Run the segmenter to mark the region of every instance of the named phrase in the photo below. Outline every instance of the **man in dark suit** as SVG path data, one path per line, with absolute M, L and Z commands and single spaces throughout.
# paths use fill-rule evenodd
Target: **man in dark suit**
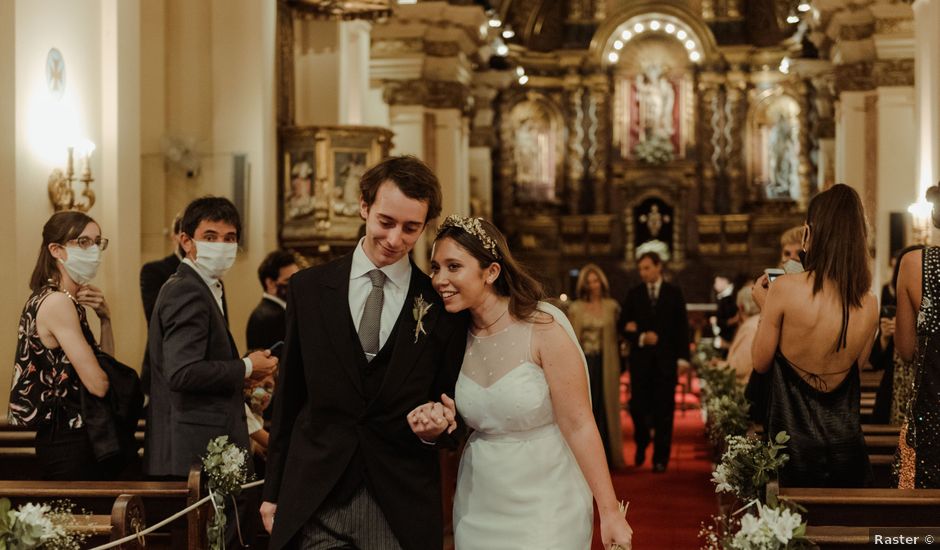
M 222 278 L 234 262 L 240 233 L 240 219 L 235 206 L 225 198 L 204 197 L 189 203 L 182 217 L 180 244 L 186 254 L 177 271 L 163 286 L 158 296 L 149 328 L 148 341 L 152 370 L 151 398 L 147 416 L 147 429 L 145 443 L 145 471 L 151 476 L 185 479 L 191 466 L 205 454 L 208 442 L 218 436 L 227 435 L 230 441 L 246 450 L 250 448 L 243 391 L 247 378 L 261 379 L 275 372 L 277 361 L 267 350 L 254 352 L 244 358 L 240 358 L 229 330 Z M 235 548 L 235 529 L 228 529 L 228 547 Z
M 689 356 L 689 336 L 686 305 L 680 289 L 662 279 L 662 261 L 656 253 L 648 252 L 639 257 L 638 268 L 643 284 L 636 286 L 628 293 L 623 309 L 621 324 L 631 345 L 630 362 L 631 397 L 629 406 L 635 429 L 634 436 L 637 448 L 635 458 L 638 467 L 645 463 L 646 449 L 651 439 L 651 428 L 654 435 L 653 472 L 665 472 L 670 456 L 678 367 L 683 364 L 687 365 Z
M 289 282 L 286 343 L 277 387 L 261 515 L 271 535 L 269 548 L 276 550 L 290 544 L 301 549 L 333 548 L 431 550 L 442 548 L 441 495 L 438 446 L 455 444 L 444 419 L 418 438 L 411 430 L 405 416 L 417 406 L 453 393 L 466 341 L 467 316 L 448 314 L 428 278 L 407 257 L 429 221 L 441 211 L 441 189 L 436 177 L 425 164 L 413 157 L 392 157 L 371 168 L 361 178 L 360 214 L 366 221 L 366 233 L 352 254 L 296 274 Z M 432 304 L 423 317 L 415 313 L 419 298 Z
M 173 253 L 161 259 L 146 263 L 142 267 L 140 273 L 140 286 L 145 318 L 149 327 L 150 319 L 160 290 L 164 283 L 175 273 L 184 254 L 179 245 L 180 226 L 182 218 L 179 213 L 173 219 L 171 238 L 174 248 Z M 141 374 L 142 389 L 146 395 L 150 393 L 150 370 L 149 351 L 145 349 L 145 354 L 142 365 Z
M 262 299 L 250 315 L 246 331 L 246 341 L 249 349 L 268 349 L 277 342 L 284 340 L 286 329 L 286 303 L 288 282 L 291 276 L 299 270 L 294 253 L 282 250 L 277 250 L 268 254 L 259 267 L 258 275 L 263 291 Z

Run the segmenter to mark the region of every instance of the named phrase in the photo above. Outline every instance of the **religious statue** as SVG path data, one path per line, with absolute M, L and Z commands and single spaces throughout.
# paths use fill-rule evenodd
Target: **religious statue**
M 533 117 L 529 117 L 522 120 L 516 131 L 514 158 L 516 170 L 516 181 L 523 195 L 528 198 L 543 199 L 554 199 L 555 173 L 552 138 L 550 130 Z
M 769 181 L 767 185 L 767 198 L 773 198 L 796 199 L 799 193 L 797 128 L 785 113 L 780 113 L 778 117 L 770 131 L 768 147 L 769 147 Z
M 670 216 L 660 213 L 658 204 L 652 204 L 649 212 L 640 216 L 641 223 L 645 223 L 649 231 L 652 238 L 657 239 L 664 223 L 670 223 Z
M 637 74 L 635 82 L 638 104 L 639 141 L 643 141 L 653 138 L 669 140 L 675 131 L 673 124 L 673 111 L 675 100 L 675 94 L 672 84 L 663 75 L 663 67 L 657 64 L 650 64 L 645 66 L 643 74 Z

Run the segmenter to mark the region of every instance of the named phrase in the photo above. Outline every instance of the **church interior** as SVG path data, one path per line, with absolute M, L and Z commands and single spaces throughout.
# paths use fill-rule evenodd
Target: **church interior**
M 413 262 L 427 272 L 436 226 L 449 214 L 487 218 L 505 233 L 513 254 L 537 276 L 550 300 L 561 305 L 577 297 L 578 274 L 585 264 L 597 264 L 608 277 L 610 297 L 621 301 L 640 280 L 636 261 L 650 251 L 664 260 L 666 279 L 682 289 L 696 342 L 707 334 L 718 274 L 743 283 L 780 264 L 780 237 L 788 229 L 803 225 L 811 198 L 841 182 L 858 192 L 867 216 L 873 292 L 891 280 L 893 255 L 910 244 L 938 242 L 924 194 L 940 178 L 940 0 L 2 0 L 0 4 L 0 184 L 8 197 L 0 203 L 0 283 L 6 289 L 0 296 L 0 380 L 11 381 L 20 318 L 45 220 L 58 210 L 77 209 L 92 215 L 109 241 L 96 282 L 110 302 L 117 359 L 138 369 L 147 345 L 148 329 L 140 297 L 140 266 L 173 253 L 172 222 L 191 200 L 207 195 L 228 197 L 243 219 L 237 259 L 224 280 L 231 332 L 238 349 L 247 354 L 244 325 L 260 297 L 256 269 L 268 253 L 279 248 L 297 252 L 306 266 L 317 266 L 353 251 L 361 236 L 359 179 L 370 166 L 391 155 L 415 155 L 437 173 L 443 190 L 443 212 L 414 247 Z M 687 437 L 673 452 L 700 453 L 705 438 L 699 415 L 701 375 L 679 386 L 676 433 Z M 694 539 L 715 503 L 710 461 L 700 471 L 675 459 L 666 475 L 688 475 L 673 487 L 696 485 L 703 514 L 685 526 Z M 643 493 L 632 495 L 637 548 L 685 548 L 698 543 L 670 538 L 670 526 L 644 527 Z M 614 485 L 656 494 L 656 484 L 629 474 Z M 821 525 L 850 525 L 847 512 Z M 8 410 L 9 392 L 1 391 L 0 412 Z M 940 511 L 940 496 L 933 495 L 928 510 Z

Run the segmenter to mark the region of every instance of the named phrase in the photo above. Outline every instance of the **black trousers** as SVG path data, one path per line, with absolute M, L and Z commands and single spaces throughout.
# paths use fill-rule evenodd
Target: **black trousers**
M 631 395 L 629 408 L 634 425 L 634 437 L 638 453 L 644 452 L 652 439 L 654 446 L 653 463 L 667 465 L 670 456 L 675 406 L 675 387 L 677 383 L 674 370 L 670 373 L 659 372 L 655 365 L 631 365 Z
M 72 429 L 50 423 L 37 427 L 35 442 L 36 455 L 44 480 L 68 481 L 83 480 L 97 481 L 118 479 L 125 462 L 122 458 L 100 462 L 96 460 L 87 432 L 84 428 Z

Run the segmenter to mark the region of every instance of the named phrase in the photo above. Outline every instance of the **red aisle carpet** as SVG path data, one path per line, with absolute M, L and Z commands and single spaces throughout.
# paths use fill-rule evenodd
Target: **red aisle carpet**
M 701 524 L 717 512 L 717 503 L 711 478 L 711 465 L 700 411 L 696 407 L 685 411 L 680 410 L 680 394 L 676 393 L 677 401 L 671 457 L 667 471 L 661 474 L 652 474 L 652 446 L 648 448 L 646 462 L 642 468 L 632 467 L 635 449 L 632 422 L 625 411 L 622 417 L 624 432 L 624 455 L 629 466 L 625 471 L 613 472 L 613 484 L 618 497 L 631 501 L 627 517 L 634 531 L 633 548 L 638 550 L 657 549 L 693 550 L 702 546 L 697 536 Z M 595 514 L 594 549 L 601 550 L 599 524 Z M 685 396 L 688 403 L 691 397 Z

